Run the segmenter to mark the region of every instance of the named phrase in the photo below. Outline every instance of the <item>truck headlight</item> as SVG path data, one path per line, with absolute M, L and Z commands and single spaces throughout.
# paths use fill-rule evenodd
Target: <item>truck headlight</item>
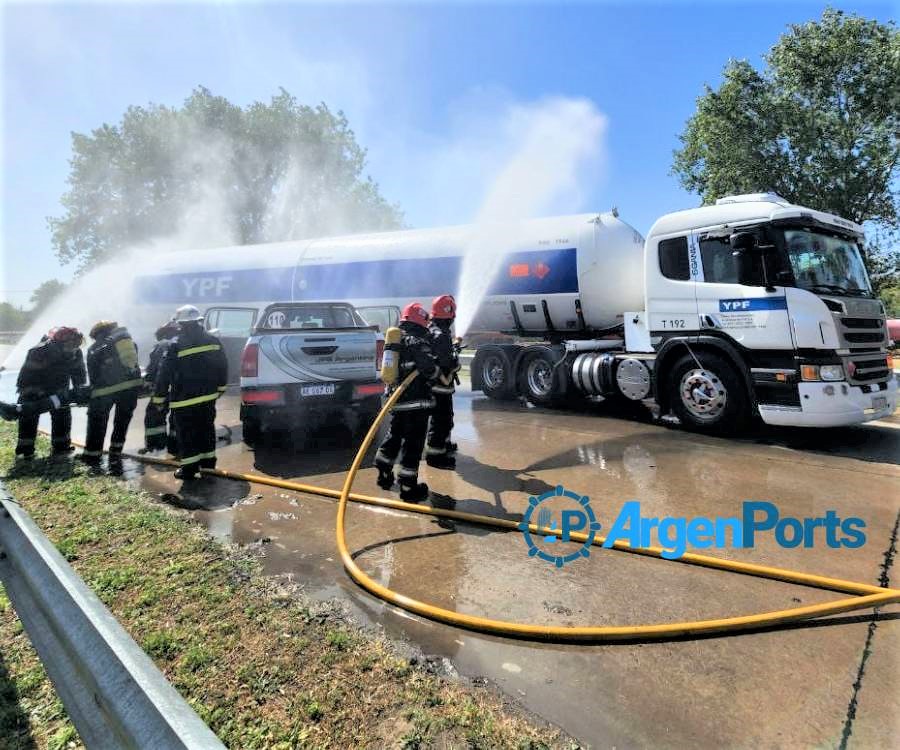
M 843 365 L 801 365 L 801 378 L 805 381 L 839 381 L 844 380 L 844 374 Z

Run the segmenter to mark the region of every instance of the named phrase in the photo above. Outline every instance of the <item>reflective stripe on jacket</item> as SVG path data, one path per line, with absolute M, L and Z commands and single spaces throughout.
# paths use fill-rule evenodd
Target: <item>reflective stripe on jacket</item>
M 160 362 L 152 401 L 157 404 L 168 402 L 169 408 L 176 409 L 194 406 L 213 401 L 219 397 L 227 385 L 227 360 L 219 340 L 205 331 L 199 324 L 184 324 L 177 338 L 169 344 Z

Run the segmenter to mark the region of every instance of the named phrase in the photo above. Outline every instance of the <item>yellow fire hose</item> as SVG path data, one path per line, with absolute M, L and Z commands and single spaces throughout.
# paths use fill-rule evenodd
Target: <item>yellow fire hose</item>
M 345 569 L 360 586 L 378 598 L 418 615 L 459 627 L 498 635 L 537 640 L 598 642 L 621 640 L 646 640 L 727 633 L 768 627 L 900 602 L 900 590 L 783 569 L 689 553 L 670 561 L 846 593 L 854 595 L 832 602 L 756 614 L 709 620 L 626 626 L 555 626 L 513 622 L 464 614 L 409 597 L 379 584 L 358 567 L 351 555 L 346 542 L 345 519 L 348 501 L 504 529 L 516 530 L 520 527 L 516 521 L 457 511 L 434 508 L 389 499 L 351 493 L 352 486 L 361 464 L 383 421 L 407 386 L 418 374 L 413 371 L 388 399 L 368 431 L 347 473 L 342 491 L 264 476 L 218 469 L 201 469 L 206 474 L 337 499 L 336 541 Z M 610 549 L 662 559 L 663 549 L 658 547 L 632 547 L 625 542 L 616 541 Z M 177 461 L 132 454 L 123 454 L 143 463 L 176 466 Z M 528 530 L 537 534 L 553 534 L 552 530 L 531 523 Z M 589 535 L 574 531 L 569 534 L 574 541 L 586 542 Z M 592 545 L 601 546 L 606 538 L 596 534 Z

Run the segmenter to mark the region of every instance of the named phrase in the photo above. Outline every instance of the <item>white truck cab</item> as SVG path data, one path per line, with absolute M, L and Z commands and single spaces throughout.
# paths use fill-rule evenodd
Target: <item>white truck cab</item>
M 863 422 L 888 415 L 896 408 L 896 387 L 887 353 L 888 339 L 883 305 L 873 294 L 860 251 L 863 227 L 827 213 L 791 205 L 775 194 L 763 193 L 722 198 L 714 205 L 670 214 L 655 222 L 645 243 L 646 325 L 657 368 L 667 360 L 666 353 L 680 349 L 700 360 L 680 376 L 671 393 L 679 399 L 671 404 L 680 417 L 707 422 L 728 405 L 715 371 L 705 369 L 700 351 L 730 361 L 746 380 L 753 407 L 768 425 L 836 426 Z

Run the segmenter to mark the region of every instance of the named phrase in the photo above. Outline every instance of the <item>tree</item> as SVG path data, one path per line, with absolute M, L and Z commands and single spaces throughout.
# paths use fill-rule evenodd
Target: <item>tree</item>
M 16 308 L 11 304 L 3 301 L 0 305 L 0 331 L 11 332 L 15 332 L 24 331 L 28 326 L 30 321 L 28 313 L 20 308 Z
M 685 188 L 701 195 L 704 203 L 711 203 L 721 195 L 772 190 L 791 201 L 833 213 L 866 225 L 870 232 L 864 254 L 875 281 L 882 286 L 898 280 L 896 244 L 887 237 L 896 225 L 900 209 L 900 36 L 894 22 L 886 24 L 827 8 L 820 20 L 790 27 L 765 57 L 766 69 L 757 72 L 745 59 L 727 63 L 719 89 L 707 87 L 680 137 L 682 147 L 674 153 L 673 171 Z
M 383 198 L 376 183 L 363 175 L 367 152 L 359 146 L 344 114 L 333 114 L 324 103 L 314 107 L 302 105 L 283 88 L 268 104 L 257 102 L 242 108 L 200 86 L 178 109 L 154 104 L 129 107 L 118 125 L 103 124 L 88 135 L 73 133 L 68 189 L 61 199 L 65 214 L 48 218 L 54 249 L 62 263 L 77 262 L 83 270 L 128 248 L 169 237 L 176 246 L 236 244 L 294 239 L 336 232 L 394 228 L 401 224 L 402 212 Z
M 31 315 L 34 316 L 46 308 L 57 297 L 66 289 L 66 284 L 55 279 L 52 279 L 44 282 L 35 289 L 31 296 L 30 301 L 32 305 Z

